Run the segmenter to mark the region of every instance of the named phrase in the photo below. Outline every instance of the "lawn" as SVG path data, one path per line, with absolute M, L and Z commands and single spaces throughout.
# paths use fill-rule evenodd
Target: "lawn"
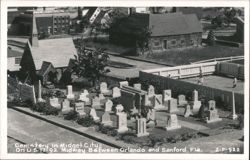
M 196 48 L 185 49 L 181 49 L 169 51 L 162 52 L 160 53 L 156 53 L 148 55 L 140 55 L 139 57 L 142 59 L 150 59 L 155 61 L 162 62 L 172 65 L 178 65 L 189 64 L 192 62 L 209 59 L 222 57 L 226 57 L 244 55 L 244 48 L 240 48 L 223 46 L 215 45 L 217 46 L 208 46 Z

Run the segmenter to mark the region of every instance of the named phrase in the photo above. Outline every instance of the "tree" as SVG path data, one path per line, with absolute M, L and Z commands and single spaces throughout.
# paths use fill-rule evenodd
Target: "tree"
M 107 73 L 111 71 L 105 67 L 109 64 L 108 63 L 109 56 L 106 53 L 105 54 L 103 49 L 91 50 L 85 50 L 87 49 L 83 46 L 79 46 L 81 47 L 78 49 L 78 56 L 75 56 L 75 61 L 73 62 L 72 73 L 78 75 L 76 76 L 81 77 L 89 79 L 92 83 L 93 86 L 95 86 L 99 85 L 100 78 L 102 75 Z
M 236 15 L 236 10 L 233 8 L 226 8 L 224 12 L 225 20 L 225 21 L 229 27 L 230 24 L 233 20 Z
M 136 39 L 136 47 L 140 50 L 141 54 L 145 54 L 144 53 L 146 50 L 151 51 L 150 48 L 150 43 L 149 45 L 150 39 L 151 33 L 152 33 L 150 29 L 147 27 L 145 28 L 141 28 L 139 31 L 135 32 L 134 38 Z
M 207 41 L 210 46 L 216 45 L 215 44 L 215 35 L 213 31 L 214 30 L 210 30 L 208 34 Z

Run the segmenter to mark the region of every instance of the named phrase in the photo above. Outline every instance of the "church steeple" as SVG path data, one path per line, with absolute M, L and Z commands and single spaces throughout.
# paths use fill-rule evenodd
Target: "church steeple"
M 38 47 L 39 46 L 38 41 L 38 35 L 36 23 L 36 18 L 34 13 L 33 11 L 32 18 L 32 26 L 31 33 L 30 42 L 33 48 L 34 47 Z

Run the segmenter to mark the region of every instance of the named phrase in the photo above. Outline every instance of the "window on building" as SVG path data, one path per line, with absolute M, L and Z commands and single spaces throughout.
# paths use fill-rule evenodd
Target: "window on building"
M 163 43 L 163 48 L 166 49 L 167 49 L 167 40 L 164 40 Z
M 154 41 L 154 46 L 159 46 L 160 44 L 160 42 L 158 41 Z
M 20 57 L 16 57 L 15 60 L 15 64 L 20 64 L 21 60 L 21 58 Z
M 174 40 L 172 40 L 171 43 L 172 45 L 176 45 L 176 41 Z
M 183 38 L 181 41 L 181 44 L 184 44 L 185 42 L 185 40 Z

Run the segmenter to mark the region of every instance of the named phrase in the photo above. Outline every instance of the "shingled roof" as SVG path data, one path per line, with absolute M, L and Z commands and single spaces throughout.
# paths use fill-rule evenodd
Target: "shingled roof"
M 119 24 L 119 29 L 115 31 L 117 31 L 125 33 L 132 33 L 137 31 L 137 30 L 141 28 L 146 27 L 150 28 L 152 33 L 151 36 L 167 36 L 171 35 L 188 34 L 193 33 L 202 32 L 202 27 L 200 22 L 195 14 L 170 13 L 166 14 L 146 14 L 142 13 L 144 14 L 134 14 L 125 19 Z
M 51 63 L 56 68 L 67 67 L 70 59 L 74 59 L 74 55 L 77 55 L 77 52 L 73 42 L 72 38 L 61 38 L 59 39 L 51 39 L 39 40 L 39 47 L 32 47 L 30 44 L 29 46 L 35 66 L 36 70 L 40 70 L 42 66 L 43 61 L 46 61 Z

